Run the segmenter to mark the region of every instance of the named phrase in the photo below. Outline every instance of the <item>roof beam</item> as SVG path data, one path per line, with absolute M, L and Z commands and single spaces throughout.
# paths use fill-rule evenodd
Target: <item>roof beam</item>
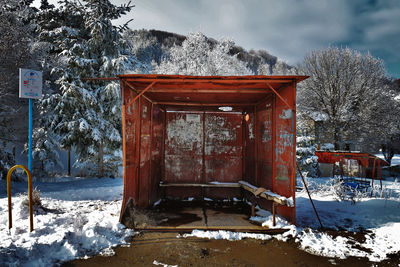
M 139 92 L 133 85 L 129 83 L 124 81 L 124 84 L 127 85 L 128 88 L 132 90 L 133 90 L 138 96 Z M 143 97 L 151 103 L 153 103 L 155 102 L 151 100 L 151 99 L 144 95 L 141 96 Z
M 273 87 L 267 82 L 266 81 L 267 86 L 277 95 L 280 100 L 284 102 L 284 104 L 292 110 L 295 111 L 296 109 L 290 106 L 287 102 Z
M 125 106 L 127 106 L 131 105 L 133 103 L 141 96 L 153 86 L 156 82 L 157 81 L 154 81 L 143 90 L 131 101 Z

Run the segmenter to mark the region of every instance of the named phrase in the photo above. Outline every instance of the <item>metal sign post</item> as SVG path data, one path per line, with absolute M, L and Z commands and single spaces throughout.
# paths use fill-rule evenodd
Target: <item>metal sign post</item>
M 19 72 L 19 98 L 29 98 L 29 146 L 28 165 L 28 169 L 32 174 L 32 141 L 33 121 L 32 117 L 33 111 L 33 99 L 38 99 L 42 98 L 42 72 L 34 70 L 26 69 L 21 69 L 20 67 Z

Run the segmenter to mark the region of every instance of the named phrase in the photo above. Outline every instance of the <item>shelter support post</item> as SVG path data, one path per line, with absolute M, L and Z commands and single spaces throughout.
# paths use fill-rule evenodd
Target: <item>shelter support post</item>
M 374 186 L 375 173 L 376 165 L 376 159 L 375 157 L 373 164 L 372 178 L 371 176 L 372 180 L 371 191 L 370 196 L 372 197 Z

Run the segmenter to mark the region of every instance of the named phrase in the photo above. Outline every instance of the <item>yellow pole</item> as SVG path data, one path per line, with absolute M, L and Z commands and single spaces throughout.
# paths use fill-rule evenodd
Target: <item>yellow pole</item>
M 14 165 L 9 171 L 7 175 L 7 188 L 8 202 L 9 222 L 9 229 L 13 228 L 12 227 L 12 221 L 11 192 L 11 176 L 15 169 L 20 168 L 24 170 L 28 177 L 28 190 L 29 204 L 30 224 L 30 230 L 32 233 L 33 229 L 33 213 L 32 192 L 32 178 L 31 173 L 25 166 L 21 165 Z

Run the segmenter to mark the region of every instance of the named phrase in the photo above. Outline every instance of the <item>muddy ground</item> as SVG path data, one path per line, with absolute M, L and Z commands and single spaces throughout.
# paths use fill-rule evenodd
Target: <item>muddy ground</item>
M 215 240 L 203 239 L 191 237 L 189 238 L 177 238 L 177 233 L 153 233 L 143 233 L 134 237 L 130 247 L 119 247 L 115 249 L 115 255 L 110 257 L 97 256 L 93 258 L 85 260 L 77 260 L 63 264 L 64 267 L 74 266 L 78 267 L 103 266 L 158 266 L 152 263 L 156 261 L 163 264 L 183 266 L 298 266 L 400 266 L 400 255 L 394 255 L 392 259 L 378 263 L 369 262 L 366 258 L 350 258 L 345 260 L 333 259 L 313 255 L 299 249 L 293 241 L 285 242 L 278 241 L 274 239 L 266 241 L 251 239 L 247 239 L 239 241 Z
M 366 258 L 351 258 L 344 260 L 334 259 L 312 255 L 300 249 L 294 241 L 284 242 L 273 239 L 266 241 L 251 239 L 245 239 L 240 241 L 212 240 L 192 237 L 186 238 L 180 237 L 179 232 L 142 232 L 132 238 L 131 247 L 119 247 L 115 249 L 115 255 L 110 257 L 97 256 L 86 260 L 77 260 L 65 263 L 61 266 L 81 266 L 86 267 L 95 266 L 158 266 L 153 264 L 159 262 L 159 266 L 176 265 L 181 267 L 190 266 L 319 266 L 400 266 L 400 253 L 385 261 L 380 263 L 369 262 Z M 135 210 L 131 212 L 136 219 L 133 226 L 145 228 L 154 226 L 183 227 L 195 228 L 200 227 L 220 227 L 239 226 L 248 228 L 253 231 L 257 231 L 262 227 L 253 223 L 248 220 L 251 213 L 250 207 L 244 203 L 206 202 L 202 201 L 196 202 L 173 202 L 169 201 L 158 206 L 156 210 L 139 213 Z M 363 243 L 364 234 L 359 232 L 352 237 Z M 351 233 L 331 231 L 330 235 L 354 235 Z

